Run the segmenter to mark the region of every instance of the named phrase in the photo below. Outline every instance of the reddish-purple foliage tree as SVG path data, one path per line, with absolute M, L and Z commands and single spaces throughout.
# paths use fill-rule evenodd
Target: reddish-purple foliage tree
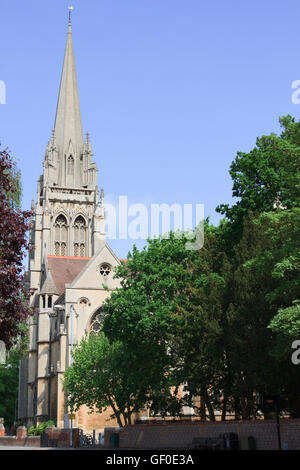
M 0 149 L 0 340 L 4 341 L 7 349 L 11 348 L 13 344 L 17 341 L 18 336 L 22 336 L 24 329 L 20 328 L 20 324 L 25 320 L 31 312 L 28 301 L 29 292 L 25 288 L 23 267 L 22 263 L 25 251 L 28 249 L 27 232 L 29 228 L 32 212 L 19 210 L 17 202 L 20 194 L 20 187 L 15 164 L 8 152 Z

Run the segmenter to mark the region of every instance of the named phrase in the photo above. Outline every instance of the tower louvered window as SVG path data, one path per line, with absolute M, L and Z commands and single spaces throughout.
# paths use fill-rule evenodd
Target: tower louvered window
M 87 255 L 86 244 L 86 238 L 87 228 L 85 219 L 81 216 L 79 216 L 75 219 L 74 226 L 74 256 L 84 257 Z
M 60 256 L 67 256 L 68 229 L 66 217 L 61 214 L 56 218 L 55 225 L 55 240 L 54 244 L 55 250 L 55 255 Z

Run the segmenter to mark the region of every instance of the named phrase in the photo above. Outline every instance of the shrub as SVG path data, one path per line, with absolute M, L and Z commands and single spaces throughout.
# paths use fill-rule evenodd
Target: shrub
M 27 432 L 28 437 L 29 436 L 31 436 L 35 435 L 35 429 L 36 429 L 34 425 L 30 426 Z
M 48 421 L 43 423 L 41 423 L 36 427 L 33 425 L 29 428 L 27 434 L 31 436 L 36 435 L 40 435 L 44 433 L 46 428 L 49 426 L 55 426 L 55 422 L 51 420 Z

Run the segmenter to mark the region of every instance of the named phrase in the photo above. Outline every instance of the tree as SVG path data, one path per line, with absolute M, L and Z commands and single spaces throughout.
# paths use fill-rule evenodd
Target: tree
M 118 377 L 114 366 L 116 365 L 115 361 L 120 350 L 120 344 L 110 344 L 107 338 L 100 331 L 100 335 L 91 335 L 89 339 L 85 338 L 81 341 L 80 345 L 75 347 L 72 352 L 73 364 L 66 369 L 64 376 L 63 386 L 65 391 L 68 396 L 68 403 L 72 410 L 77 410 L 81 405 L 86 405 L 93 411 L 95 407 L 100 413 L 111 407 L 113 411 L 111 418 L 116 418 L 120 426 L 122 426 L 122 411 L 124 412 L 124 403 L 125 389 L 123 393 L 124 384 L 122 378 Z M 119 397 L 120 391 L 122 396 Z
M 19 365 L 19 356 L 13 350 L 5 364 L 0 364 L 0 415 L 4 418 L 5 426 L 11 426 L 16 418 L 16 400 L 18 395 Z
M 220 205 L 215 209 L 225 216 L 230 223 L 230 235 L 231 241 L 238 241 L 242 234 L 243 219 L 248 218 L 251 214 L 258 215 L 263 212 L 273 211 L 278 205 L 289 209 L 299 205 L 300 195 L 300 177 L 299 173 L 300 163 L 300 121 L 296 122 L 290 115 L 278 119 L 283 130 L 280 136 L 273 134 L 257 138 L 256 145 L 249 153 L 239 152 L 230 167 L 230 174 L 233 180 L 233 196 L 240 199 L 231 207 L 227 204 Z
M 300 370 L 291 363 L 291 347 L 294 340 L 299 340 L 300 334 L 300 310 L 299 306 L 300 292 L 300 244 L 299 240 L 300 230 L 299 222 L 300 208 L 295 207 L 291 209 L 280 209 L 275 212 L 262 214 L 254 223 L 258 226 L 264 226 L 264 232 L 269 242 L 265 250 L 257 252 L 256 256 L 248 261 L 247 266 L 256 272 L 259 277 L 265 279 L 264 283 L 266 287 L 265 300 L 266 309 L 272 312 L 267 328 L 273 339 L 269 349 L 269 355 L 275 365 L 278 376 L 276 381 L 279 392 L 289 400 L 289 409 L 293 416 L 300 416 L 300 402 L 297 383 L 300 379 Z
M 291 334 L 296 335 L 298 325 L 299 273 L 299 213 L 300 191 L 300 121 L 296 122 L 290 115 L 279 119 L 283 130 L 280 136 L 273 134 L 259 138 L 256 147 L 248 153 L 239 152 L 231 167 L 230 173 L 233 180 L 233 196 L 238 197 L 238 202 L 231 207 L 221 204 L 216 210 L 226 215 L 225 236 L 227 243 L 227 252 L 233 267 L 231 299 L 227 314 L 230 329 L 233 333 L 231 345 L 231 363 L 238 374 L 235 389 L 235 403 L 240 400 L 239 407 L 243 415 L 255 407 L 253 401 L 253 390 L 260 385 L 267 393 L 283 394 L 289 398 L 289 410 L 294 416 L 300 413 L 299 399 L 296 398 L 298 374 L 292 367 L 290 358 Z
M 16 166 L 8 152 L 5 150 L 0 151 L 0 340 L 4 341 L 8 350 L 16 342 L 19 336 L 25 334 L 20 326 L 30 314 L 30 310 L 27 303 L 28 293 L 25 288 L 22 263 L 24 252 L 28 247 L 26 235 L 29 228 L 31 213 L 30 211 L 21 211 L 18 207 L 20 199 L 20 178 Z
M 240 199 L 231 207 L 222 204 L 217 210 L 226 216 L 216 228 L 206 221 L 204 245 L 200 251 L 186 251 L 186 238 L 170 233 L 168 238 L 148 240 L 148 246 L 139 251 L 134 247 L 126 262 L 117 268 L 116 276 L 121 282 L 121 288 L 111 294 L 104 304 L 104 319 L 103 330 L 110 347 L 120 345 L 120 354 L 115 362 L 107 358 L 112 376 L 114 371 L 119 380 L 114 386 L 120 395 L 114 398 L 127 421 L 129 410 L 145 405 L 155 412 L 180 414 L 179 408 L 184 403 L 191 406 L 191 397 L 198 394 L 201 398 L 200 406 L 195 406 L 201 417 L 206 419 L 206 408 L 210 420 L 215 420 L 214 409 L 217 404 L 221 409 L 224 420 L 228 411 L 235 413 L 236 418 L 249 419 L 257 416 L 258 409 L 254 392 L 280 395 L 289 399 L 285 409 L 293 416 L 300 416 L 300 401 L 298 396 L 299 372 L 295 372 L 290 359 L 290 340 L 299 334 L 299 281 L 300 261 L 299 257 L 300 123 L 289 116 L 279 119 L 284 131 L 279 137 L 274 134 L 257 139 L 257 146 L 248 154 L 239 152 L 231 167 L 233 182 L 233 195 Z M 179 399 L 177 393 L 180 384 L 185 384 L 188 395 Z M 136 372 L 129 385 L 127 381 L 131 368 Z M 121 401 L 122 389 L 126 397 L 126 407 Z
M 207 419 L 206 408 L 210 420 L 215 420 L 214 405 L 220 405 L 220 395 L 227 396 L 228 392 L 224 391 L 229 372 L 226 363 L 225 321 L 226 303 L 226 289 L 228 285 L 228 261 L 224 248 L 224 243 L 222 233 L 222 225 L 217 228 L 211 225 L 205 223 L 205 239 L 203 248 L 197 252 L 195 258 L 190 260 L 189 267 L 190 276 L 182 291 L 185 299 L 185 303 L 177 304 L 171 313 L 172 323 L 171 343 L 177 352 L 178 364 L 175 370 L 177 382 L 185 384 L 185 389 L 188 393 L 186 397 L 186 405 L 193 406 L 202 419 Z M 192 396 L 200 397 L 200 403 L 191 400 Z
M 274 343 L 272 332 L 267 328 L 275 313 L 274 307 L 268 303 L 266 296 L 272 286 L 272 281 L 266 274 L 255 269 L 255 267 L 250 265 L 249 260 L 271 247 L 271 243 L 265 232 L 264 224 L 256 224 L 254 218 L 244 219 L 243 231 L 241 239 L 234 247 L 234 255 L 231 259 L 232 272 L 230 282 L 229 301 L 226 309 L 228 357 L 233 372 L 231 390 L 231 409 L 237 418 L 249 419 L 256 416 L 258 410 L 254 392 L 261 390 L 271 393 L 276 384 L 276 378 L 279 364 L 269 355 Z
M 148 246 L 139 251 L 134 245 L 133 252 L 128 254 L 127 262 L 117 268 L 115 275 L 121 281 L 121 288 L 112 293 L 103 306 L 105 312 L 103 330 L 111 340 L 119 340 L 125 343 L 135 345 L 138 337 L 139 342 L 151 340 L 162 348 L 166 346 L 167 333 L 172 329 L 170 313 L 175 302 L 184 301 L 182 290 L 190 275 L 188 268 L 190 258 L 194 256 L 194 251 L 186 250 L 185 246 L 187 239 L 183 234 L 180 238 L 171 232 L 168 238 L 162 237 L 148 241 Z
M 72 410 L 76 410 L 85 403 L 92 411 L 96 410 L 101 413 L 110 407 L 113 411 L 110 418 L 116 418 L 120 427 L 131 423 L 133 414 L 138 412 L 142 409 L 150 406 L 153 399 L 153 390 L 159 401 L 162 394 L 168 401 L 170 394 L 170 384 L 165 381 L 161 382 L 159 377 L 154 377 L 149 369 L 151 351 L 143 347 L 144 361 L 141 361 L 141 356 L 129 349 L 120 341 L 111 342 L 101 331 L 97 336 L 93 334 L 88 338 L 83 339 L 79 346 L 75 347 L 73 354 L 74 363 L 68 367 L 64 375 L 64 388 L 68 396 L 68 402 Z
M 17 413 L 17 403 L 19 379 L 19 363 L 24 354 L 28 349 L 28 335 L 27 337 L 28 327 L 26 324 L 20 325 L 20 329 L 24 330 L 24 337 L 19 339 L 18 343 L 7 353 L 6 361 L 2 364 L 0 364 L 0 416 L 4 418 L 5 427 L 10 426 L 16 421 Z
M 169 232 L 168 237 L 161 237 L 153 240 L 149 239 L 147 247 L 140 251 L 134 246 L 132 253 L 128 254 L 127 262 L 117 268 L 115 276 L 120 279 L 121 288 L 111 294 L 103 305 L 104 313 L 103 331 L 111 341 L 120 341 L 135 355 L 136 363 L 142 367 L 147 378 L 147 392 L 149 399 L 148 406 L 151 413 L 163 415 L 167 413 L 176 416 L 180 414 L 182 401 L 177 392 L 180 386 L 175 373 L 180 361 L 173 339 L 173 326 L 172 311 L 177 303 L 181 304 L 185 303 L 184 289 L 191 274 L 189 267 L 190 259 L 195 256 L 195 252 L 186 248 L 187 237 L 183 234 Z

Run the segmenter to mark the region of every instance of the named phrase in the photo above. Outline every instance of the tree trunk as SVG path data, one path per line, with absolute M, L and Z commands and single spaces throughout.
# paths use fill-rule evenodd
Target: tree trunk
M 247 404 L 247 400 L 245 394 L 243 393 L 241 397 L 241 403 L 242 419 L 245 420 L 249 419 L 248 409 Z
M 200 418 L 204 420 L 206 420 L 206 416 L 205 405 L 206 405 L 205 394 L 204 394 L 202 389 L 201 388 L 200 397 Z
M 208 410 L 209 416 L 210 421 L 215 421 L 215 416 L 213 407 L 211 403 L 210 398 L 208 394 L 207 390 L 205 390 L 205 397 L 206 405 Z
M 240 407 L 240 403 L 238 398 L 236 397 L 234 397 L 234 406 L 235 420 L 240 420 L 241 418 Z
M 118 410 L 116 408 L 113 401 L 110 398 L 109 402 L 110 401 L 111 408 L 112 408 L 117 420 L 119 426 L 122 427 L 123 427 L 123 424 L 121 419 L 121 415 L 122 413 Z
M 227 403 L 228 399 L 227 396 L 227 392 L 224 392 L 224 395 L 222 405 L 222 411 L 221 420 L 224 421 L 226 420 L 227 407 Z

